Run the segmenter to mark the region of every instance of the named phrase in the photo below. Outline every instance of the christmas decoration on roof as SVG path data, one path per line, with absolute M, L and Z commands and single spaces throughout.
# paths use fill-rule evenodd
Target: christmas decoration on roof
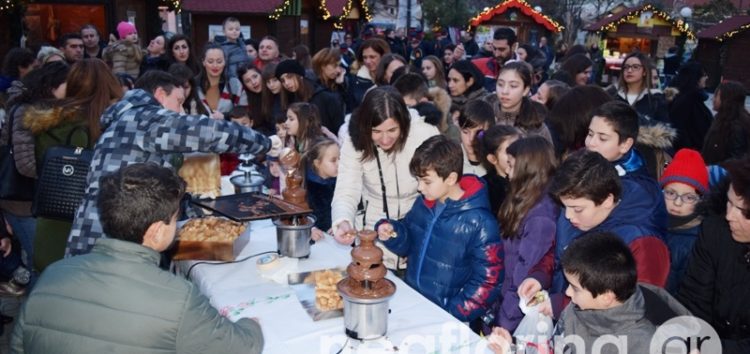
M 550 31 L 555 33 L 560 32 L 564 29 L 564 27 L 549 17 L 536 10 L 528 3 L 524 0 L 506 0 L 492 8 L 486 8 L 480 13 L 469 21 L 469 29 L 479 26 L 482 23 L 491 19 L 495 16 L 504 13 L 510 9 L 518 9 L 524 14 L 533 18 L 535 22 L 543 26 Z
M 721 21 L 714 25 L 705 29 L 698 33 L 698 38 L 714 39 L 720 42 L 730 39 L 735 36 L 744 31 L 750 29 L 750 16 L 746 15 L 738 15 Z
M 682 19 L 674 19 L 667 13 L 649 4 L 639 7 L 627 10 L 623 10 L 623 13 L 611 15 L 608 17 L 601 20 L 595 24 L 589 27 L 589 29 L 598 32 L 616 32 L 619 25 L 630 21 L 641 16 L 645 12 L 652 12 L 654 16 L 659 17 L 668 22 L 672 23 L 673 27 L 683 34 L 687 35 L 688 38 L 693 40 L 697 38 L 695 35 L 689 28 L 689 24 Z

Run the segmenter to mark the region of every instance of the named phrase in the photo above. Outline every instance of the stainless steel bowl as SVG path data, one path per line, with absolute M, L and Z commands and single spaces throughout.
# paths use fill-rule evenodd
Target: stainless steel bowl
M 308 257 L 310 253 L 311 230 L 315 223 L 316 219 L 312 216 L 308 215 L 301 219 L 306 222 L 297 225 L 289 224 L 288 219 L 277 219 L 273 221 L 277 231 L 277 240 L 278 250 L 281 256 L 296 258 L 301 258 Z

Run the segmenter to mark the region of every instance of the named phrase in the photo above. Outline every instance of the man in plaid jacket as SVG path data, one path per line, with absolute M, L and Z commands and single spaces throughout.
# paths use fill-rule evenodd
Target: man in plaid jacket
M 260 154 L 269 150 L 271 143 L 267 137 L 253 130 L 228 121 L 211 119 L 204 116 L 181 114 L 181 106 L 185 98 L 183 86 L 172 75 L 159 71 L 148 71 L 136 84 L 136 89 L 127 92 L 121 101 L 108 108 L 101 117 L 101 126 L 104 131 L 96 145 L 87 179 L 88 185 L 84 199 L 77 210 L 66 250 L 66 256 L 88 253 L 98 238 L 105 237 L 100 222 L 96 201 L 99 189 L 99 180 L 102 175 L 111 173 L 129 164 L 151 162 L 167 168 L 178 168 L 182 160 L 182 154 L 194 152 L 219 153 L 227 152 Z

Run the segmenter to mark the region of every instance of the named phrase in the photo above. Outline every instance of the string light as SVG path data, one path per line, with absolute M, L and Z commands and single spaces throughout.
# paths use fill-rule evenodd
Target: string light
M 0 0 L 0 12 L 3 12 L 10 11 L 17 6 L 17 1 L 11 0 Z
M 278 20 L 282 14 L 286 11 L 286 9 L 290 6 L 291 2 L 290 0 L 284 0 L 284 2 L 275 9 L 269 14 L 269 18 L 273 20 Z
M 338 17 L 338 18 L 334 24 L 334 28 L 339 29 L 339 30 L 344 28 L 343 23 L 348 17 L 352 9 L 354 4 L 354 0 L 348 0 L 344 7 L 342 15 Z M 368 22 L 372 21 L 372 16 L 370 12 L 369 8 L 367 4 L 367 0 L 358 0 L 364 16 L 365 20 Z M 326 9 L 322 12 L 324 13 L 323 18 L 324 20 L 329 18 L 325 16 L 326 12 L 330 18 L 330 12 Z M 325 6 L 325 0 L 321 0 L 321 6 Z
M 687 35 L 689 39 L 693 40 L 696 38 L 693 32 L 689 29 L 689 25 L 684 20 L 680 19 L 675 20 L 667 13 L 656 8 L 650 4 L 647 4 L 639 9 L 635 10 L 615 21 L 607 23 L 597 30 L 597 32 L 616 32 L 619 25 L 628 22 L 641 15 L 644 12 L 650 11 L 654 14 L 668 22 L 672 23 L 675 28 L 681 33 Z
M 319 10 L 321 11 L 323 20 L 328 20 L 331 16 L 326 4 L 326 0 L 321 0 L 319 4 Z
M 549 30 L 557 33 L 563 31 L 564 27 L 549 17 L 534 9 L 524 0 L 505 0 L 505 1 L 492 8 L 485 7 L 483 11 L 469 21 L 468 31 L 472 30 L 472 27 L 476 27 L 482 23 L 490 19 L 496 15 L 504 13 L 507 9 L 514 8 L 518 9 L 524 14 L 533 18 L 537 22 L 541 24 Z
M 721 42 L 725 40 L 727 40 L 740 33 L 748 29 L 750 29 L 750 23 L 748 23 L 737 28 L 723 33 L 715 37 L 719 42 Z M 725 21 L 720 21 L 719 24 L 723 23 Z

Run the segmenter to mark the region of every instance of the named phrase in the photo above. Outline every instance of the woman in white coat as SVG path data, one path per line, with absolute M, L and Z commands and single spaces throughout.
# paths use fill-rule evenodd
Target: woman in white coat
M 400 94 L 393 87 L 385 86 L 376 88 L 368 92 L 358 110 L 353 114 L 348 127 L 348 134 L 342 134 L 342 144 L 337 181 L 332 203 L 332 225 L 335 239 L 342 244 L 351 244 L 354 240 L 348 232 L 354 229 L 372 229 L 375 223 L 383 218 L 402 219 L 410 209 L 418 195 L 416 179 L 410 174 L 409 164 L 417 147 L 430 137 L 439 134 L 437 128 L 427 123 L 414 110 L 408 110 Z M 384 265 L 391 269 L 396 269 L 397 258 L 385 249 Z M 357 210 L 361 199 L 363 210 Z

